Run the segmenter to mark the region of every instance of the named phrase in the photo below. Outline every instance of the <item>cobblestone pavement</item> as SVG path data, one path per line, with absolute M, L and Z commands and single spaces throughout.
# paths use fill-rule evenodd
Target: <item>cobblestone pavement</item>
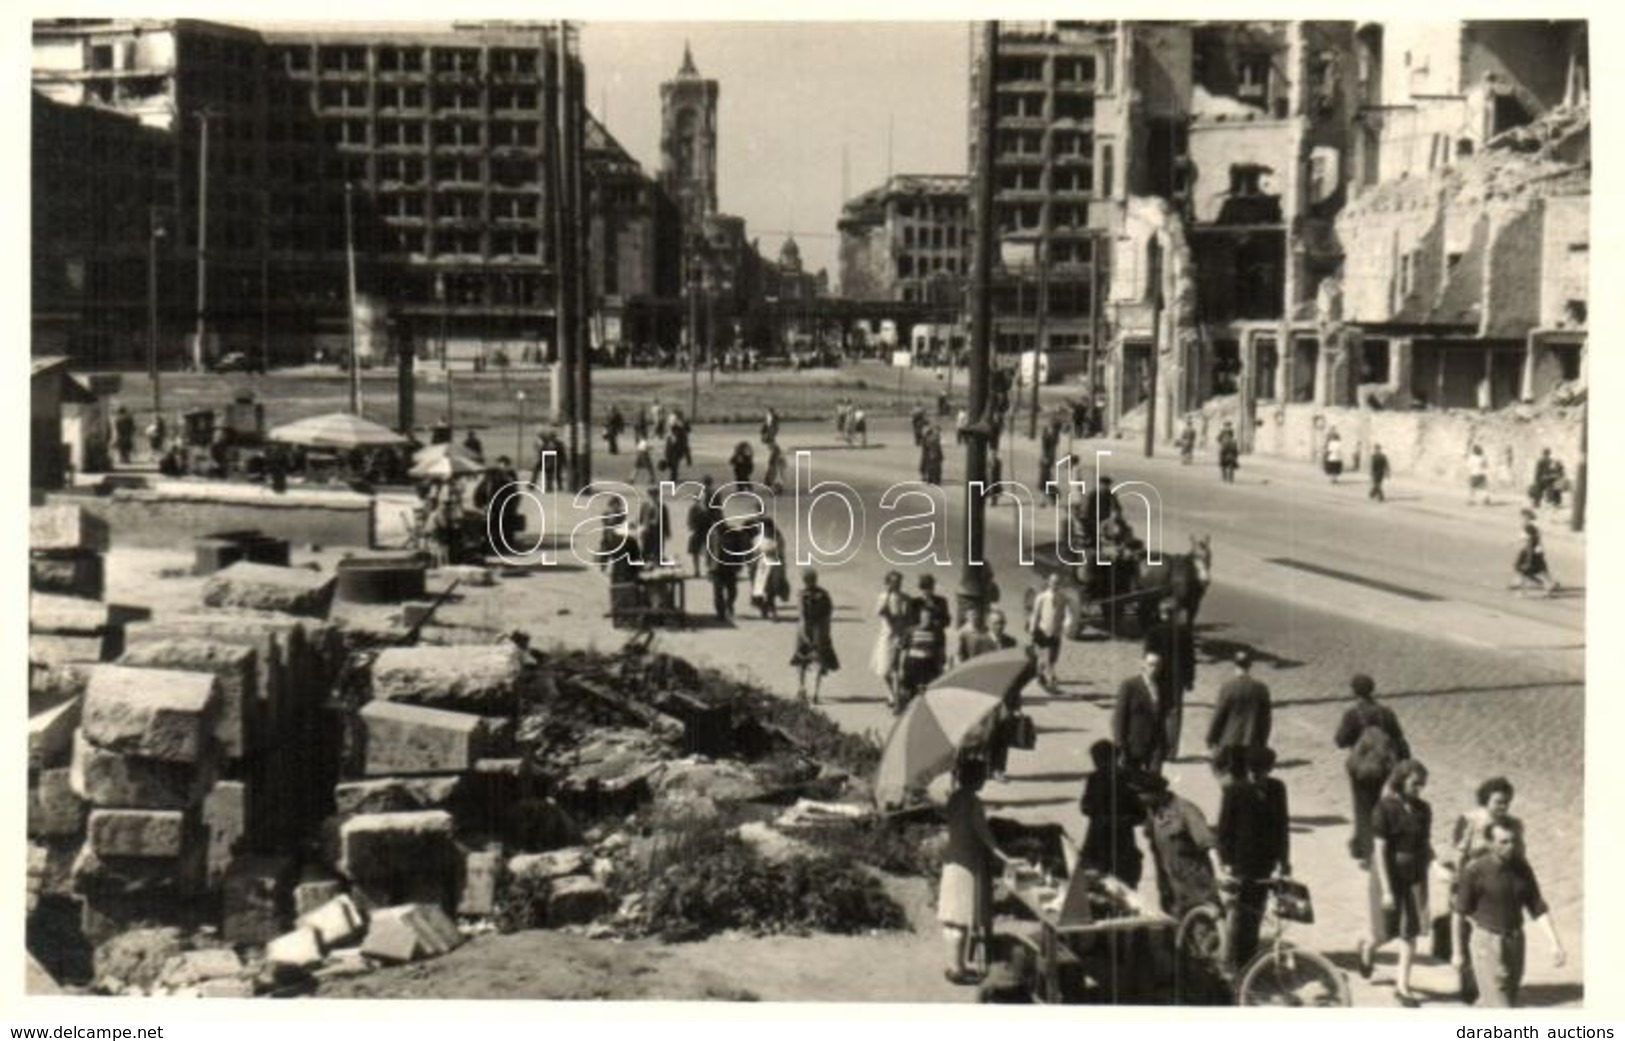
M 1214 816 L 1218 797 L 1205 762 L 1195 757 L 1215 692 L 1230 668 L 1218 662 L 1240 645 L 1255 648 L 1255 674 L 1274 689 L 1279 774 L 1291 789 L 1295 873 L 1314 891 L 1318 922 L 1292 934 L 1348 969 L 1358 1005 L 1392 1006 L 1392 954 L 1383 955 L 1371 984 L 1354 974 L 1353 947 L 1366 919 L 1365 877 L 1346 854 L 1350 808 L 1341 755 L 1330 744 L 1353 671 L 1373 674 L 1381 697 L 1398 712 L 1416 753 L 1429 766 L 1438 846 L 1482 779 L 1504 772 L 1519 786 L 1514 812 L 1526 821 L 1531 857 L 1570 955 L 1568 966 L 1552 969 L 1541 936 L 1532 938 L 1527 994 L 1530 1005 L 1577 1004 L 1582 980 L 1584 703 L 1583 600 L 1508 601 L 1496 557 L 1505 543 L 1503 517 L 1452 514 L 1447 496 L 1418 489 L 1413 503 L 1394 502 L 1385 530 L 1434 533 L 1435 556 L 1385 562 L 1336 548 L 1365 524 L 1335 490 L 1279 464 L 1268 477 L 1276 517 L 1264 518 L 1257 497 L 1224 502 L 1189 494 L 1167 508 L 1171 514 L 1242 525 L 1215 533 L 1215 583 L 1203 607 L 1199 640 L 1205 659 L 1185 718 L 1184 759 L 1168 768 L 1177 788 Z M 1078 839 L 1085 825 L 1077 809 L 1090 743 L 1108 731 L 1110 699 L 1120 678 L 1133 674 L 1137 643 L 1101 638 L 1067 644 L 1061 663 L 1063 696 L 1027 698 L 1041 734 L 1035 752 L 1013 754 L 1010 780 L 986 790 L 990 812 L 1035 821 L 1056 821 Z M 561 557 L 560 565 L 469 594 L 443 611 L 444 623 L 527 629 L 540 640 L 612 649 L 625 639 L 604 620 L 608 597 L 602 575 Z M 884 736 L 891 722 L 879 684 L 865 669 L 875 625 L 868 615 L 887 564 L 868 552 L 849 564 L 826 570 L 824 583 L 838 604 L 833 634 L 844 668 L 825 682 L 825 711 L 844 728 Z M 794 696 L 795 678 L 788 664 L 795 625 L 742 616 L 736 623 L 661 634 L 663 647 L 691 658 L 748 674 L 785 696 Z M 1440 591 L 1441 601 L 1421 602 L 1351 584 L 1323 591 L 1285 580 L 1247 545 L 1248 516 L 1319 533 L 1307 541 L 1321 564 Z M 891 446 L 818 457 L 819 476 L 851 480 L 867 498 L 885 481 L 911 478 L 913 457 L 905 430 L 883 428 L 870 436 Z M 990 522 L 989 554 L 1004 587 L 1004 608 L 1019 625 L 1022 588 L 1036 581 L 1016 567 L 1009 520 Z M 695 441 L 697 472 L 727 473 L 721 461 L 745 430 L 702 433 Z M 1413 983 L 1447 1005 L 1454 978 L 1448 966 L 1422 961 Z M 1584 548 L 1580 538 L 1558 536 L 1564 566 L 1583 574 Z M 113 589 L 147 589 L 129 563 L 109 576 Z M 826 431 L 787 430 L 786 442 L 828 443 Z M 1487 560 L 1495 579 L 1461 571 L 1462 561 Z M 709 587 L 690 582 L 690 606 L 708 605 Z M 1478 638 L 1463 639 L 1451 631 L 1458 621 L 1478 627 Z M 939 589 L 956 585 L 957 569 L 939 569 Z M 1519 647 L 1520 632 L 1542 635 L 1537 648 Z M 1253 540 L 1295 538 L 1266 531 Z

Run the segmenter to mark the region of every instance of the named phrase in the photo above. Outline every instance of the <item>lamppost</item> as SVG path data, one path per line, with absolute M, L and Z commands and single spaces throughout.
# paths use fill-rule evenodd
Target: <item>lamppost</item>
M 149 206 L 148 295 L 148 361 L 155 424 L 162 426 L 162 404 L 160 384 L 158 334 L 157 273 L 159 241 L 166 237 L 166 231 L 160 220 L 160 207 Z
M 194 113 L 201 124 L 198 172 L 197 282 L 196 320 L 196 341 L 193 348 L 193 363 L 195 368 L 202 370 L 207 360 L 206 304 L 207 300 L 207 229 L 208 161 L 209 123 L 212 112 L 206 108 Z
M 527 398 L 526 393 L 520 389 L 516 394 L 516 398 L 518 410 L 518 425 L 516 435 L 516 450 L 514 458 L 516 466 L 523 465 L 524 456 L 523 447 L 524 443 L 525 405 Z

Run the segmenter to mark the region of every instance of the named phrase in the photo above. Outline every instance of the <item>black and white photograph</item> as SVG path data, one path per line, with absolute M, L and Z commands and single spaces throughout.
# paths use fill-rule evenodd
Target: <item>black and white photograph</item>
M 209 17 L 32 17 L 22 258 L 30 355 L 27 616 L 28 712 L 24 993 L 114 1009 L 130 998 L 522 1001 L 1106 1006 L 1315 1008 L 1468 1021 L 1473 1010 L 1583 1010 L 1610 999 L 1585 954 L 1612 931 L 1588 904 L 1586 843 L 1614 830 L 1587 752 L 1587 557 L 1592 21 L 1510 16 L 1367 21 L 1353 4 L 1314 20 L 949 20 L 832 20 L 811 10 L 663 21 L 483 17 L 421 7 L 300 22 L 223 5 Z

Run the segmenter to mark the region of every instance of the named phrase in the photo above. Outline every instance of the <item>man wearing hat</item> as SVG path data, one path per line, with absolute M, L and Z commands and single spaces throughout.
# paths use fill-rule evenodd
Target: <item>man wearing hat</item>
M 1243 648 L 1234 654 L 1235 675 L 1222 686 L 1217 699 L 1206 742 L 1211 753 L 1222 748 L 1262 748 L 1268 745 L 1272 723 L 1271 695 L 1268 686 L 1251 676 L 1251 652 Z
M 1178 759 L 1182 729 L 1183 702 L 1187 692 L 1193 689 L 1196 673 L 1196 659 L 1193 627 L 1173 598 L 1166 598 L 1159 604 L 1159 620 L 1145 634 L 1143 650 L 1157 652 L 1163 664 L 1158 687 L 1158 709 L 1164 736 L 1164 753 L 1169 760 Z

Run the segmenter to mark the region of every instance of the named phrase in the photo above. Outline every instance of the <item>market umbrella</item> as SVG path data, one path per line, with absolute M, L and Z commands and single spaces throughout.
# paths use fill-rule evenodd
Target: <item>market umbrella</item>
M 1036 674 L 1036 663 L 1033 656 L 1024 648 L 1011 648 L 982 654 L 947 671 L 929 685 L 928 689 L 956 687 L 982 692 L 1002 700 L 1010 698 L 1022 690 Z
M 882 752 L 875 783 L 875 801 L 882 807 L 904 804 L 910 791 L 924 788 L 934 778 L 952 768 L 961 749 L 985 740 L 1002 699 L 986 692 L 959 687 L 935 687 L 914 698 L 893 727 Z
M 317 448 L 346 449 L 389 446 L 407 443 L 407 438 L 384 426 L 348 413 L 335 413 L 300 420 L 272 429 L 267 436 L 272 441 Z

